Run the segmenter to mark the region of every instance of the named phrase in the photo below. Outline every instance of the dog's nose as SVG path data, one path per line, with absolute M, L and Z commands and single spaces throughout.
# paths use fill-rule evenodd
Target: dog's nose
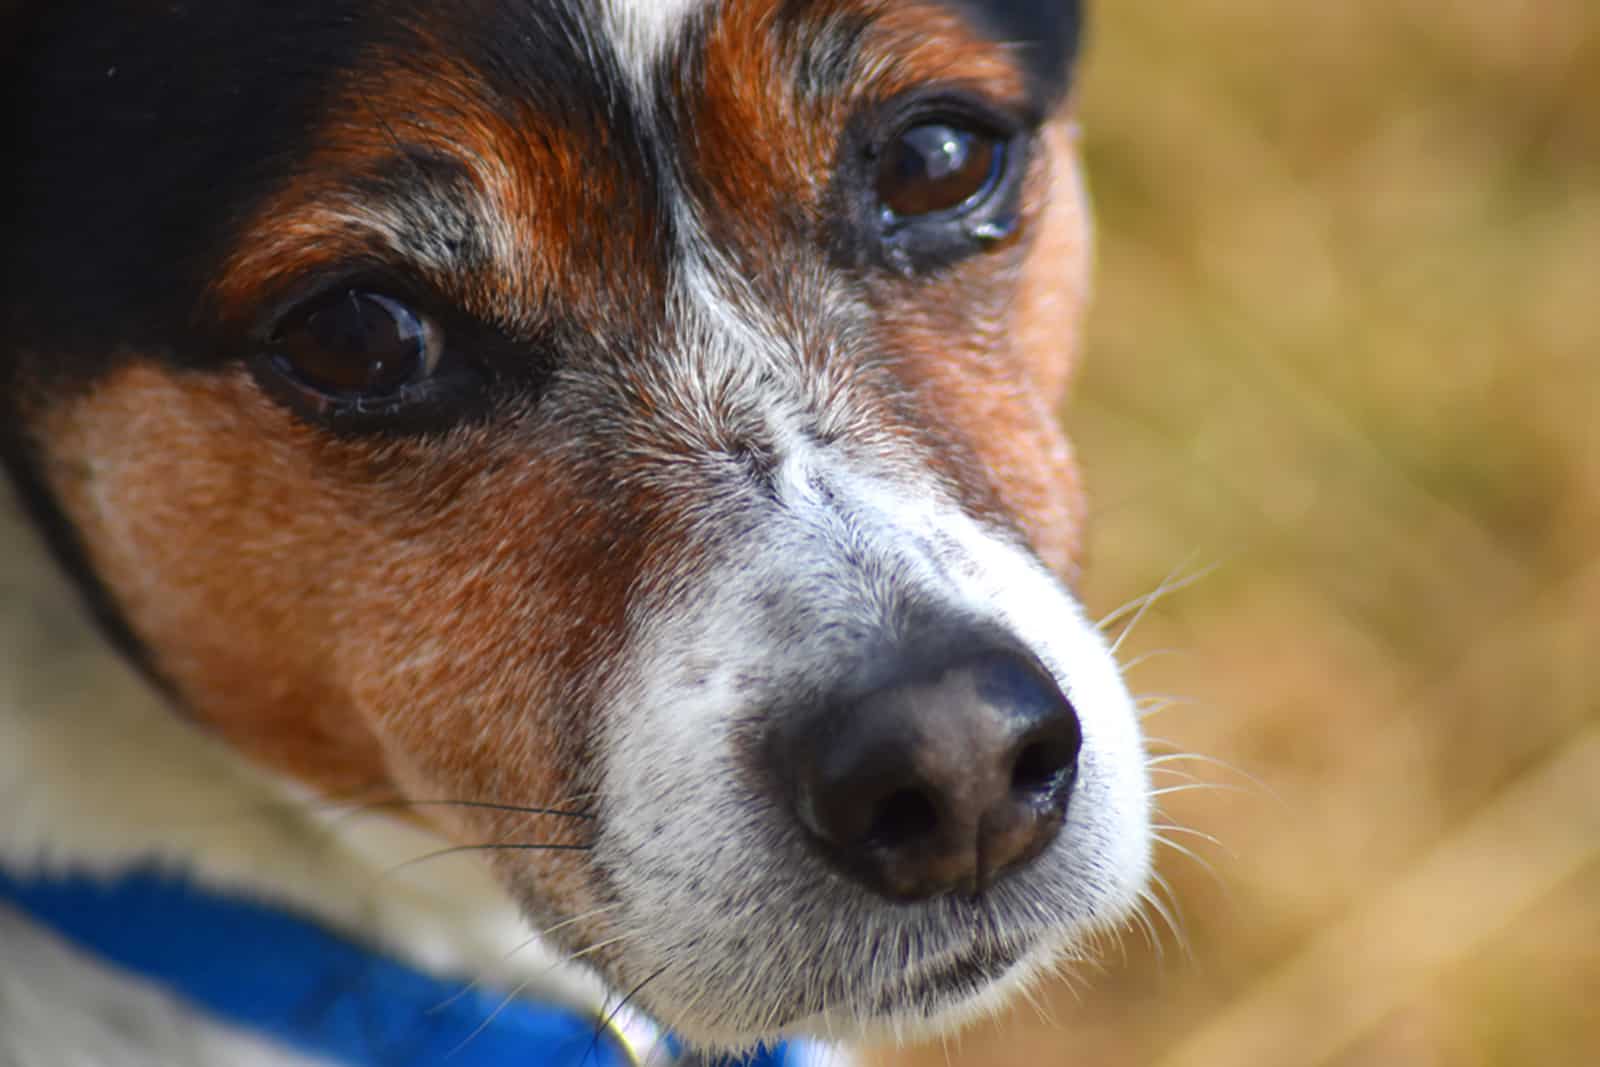
M 850 700 L 828 703 L 805 714 L 787 716 L 772 736 L 770 754 L 795 815 L 829 859 L 864 885 L 889 898 L 911 902 L 950 892 L 977 895 L 1002 875 L 1031 861 L 1052 842 L 1064 820 L 1082 741 L 1080 723 L 1069 701 L 1045 672 L 1021 655 L 995 650 L 905 674 Z

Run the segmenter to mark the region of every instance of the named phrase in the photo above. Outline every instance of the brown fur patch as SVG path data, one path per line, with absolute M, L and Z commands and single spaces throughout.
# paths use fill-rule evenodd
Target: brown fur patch
M 1012 245 L 972 257 L 947 273 L 924 281 L 880 283 L 875 289 L 884 346 L 903 355 L 892 365 L 917 396 L 924 415 L 915 424 L 933 438 L 931 457 L 969 511 L 1019 531 L 1047 564 L 1069 581 L 1077 575 L 1085 507 L 1076 463 L 1057 411 L 1069 379 L 1088 282 L 1090 252 L 1086 202 L 1078 174 L 1076 154 L 1064 119 L 1057 119 L 1041 128 L 1025 186 L 1021 225 Z
M 1042 129 L 1028 180 L 1020 237 L 930 279 L 863 279 L 875 317 L 874 344 L 909 395 L 879 386 L 888 401 L 876 408 L 887 421 L 875 429 L 916 443 L 970 511 L 1022 533 L 1049 565 L 1068 578 L 1076 574 L 1083 506 L 1077 471 L 1055 410 L 1066 387 L 1089 273 L 1087 212 L 1068 123 L 1060 117 Z M 771 307 L 792 305 L 794 264 L 773 259 L 772 236 L 789 233 L 800 246 L 821 224 L 824 179 L 832 173 L 843 128 L 855 110 L 925 85 L 959 86 L 1004 106 L 1022 102 L 1026 79 L 1004 46 L 980 36 L 945 6 L 854 0 L 808 5 L 795 26 L 778 27 L 779 2 L 730 8 L 712 27 L 705 53 L 705 91 L 693 113 L 697 137 L 691 170 L 703 181 L 711 233 L 767 292 Z M 805 100 L 772 87 L 796 84 L 805 49 L 818 47 L 839 18 L 865 24 L 848 89 Z M 859 375 L 857 388 L 870 388 L 871 375 Z
M 597 509 L 555 461 L 517 448 L 515 431 L 478 429 L 427 442 L 340 441 L 301 424 L 261 394 L 245 374 L 186 375 L 136 361 L 81 398 L 63 402 L 43 421 L 50 481 L 79 528 L 98 570 L 190 708 L 238 748 L 272 767 L 335 795 L 388 786 L 413 799 L 441 798 L 539 806 L 572 804 L 593 785 L 584 776 L 593 700 L 624 631 L 623 612 L 645 543 L 625 536 L 627 500 Z M 461 840 L 573 840 L 584 824 L 567 821 L 526 822 L 482 812 L 432 810 Z
M 330 118 L 310 134 L 311 147 L 296 176 L 266 200 L 233 238 L 237 249 L 212 286 L 212 303 L 223 322 L 245 322 L 266 297 L 315 274 L 347 263 L 380 263 L 423 280 L 449 302 L 512 332 L 535 332 L 547 310 L 570 318 L 587 313 L 614 323 L 658 302 L 664 285 L 663 221 L 628 149 L 611 141 L 599 100 L 590 115 L 541 110 L 541 101 L 522 97 L 507 99 L 421 27 L 414 46 L 430 58 L 425 65 L 408 53 L 377 57 L 349 77 L 342 95 L 326 110 Z M 397 205 L 370 191 L 371 177 L 381 170 L 404 184 L 408 160 L 442 159 L 457 165 L 467 180 L 465 213 L 474 225 L 474 255 L 431 256 L 409 246 L 429 224 L 427 196 Z M 624 293 L 611 282 L 624 274 L 631 282 Z
M 712 25 L 704 47 L 701 93 L 692 103 L 687 120 L 695 135 L 690 144 L 689 175 L 719 207 L 710 222 L 718 238 L 738 230 L 768 235 L 816 227 L 842 133 L 853 112 L 923 86 L 970 87 L 1003 104 L 1020 103 L 1025 92 L 1022 74 L 999 46 L 975 34 L 970 26 L 940 5 L 879 0 L 834 0 L 806 5 L 802 14 L 784 14 L 784 0 L 728 6 Z M 865 26 L 849 63 L 817 92 L 802 72 L 836 44 L 839 24 Z

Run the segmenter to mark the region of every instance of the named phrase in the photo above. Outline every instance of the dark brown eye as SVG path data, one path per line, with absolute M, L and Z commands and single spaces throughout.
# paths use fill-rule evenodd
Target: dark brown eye
M 876 192 L 881 204 L 897 218 L 911 218 L 949 211 L 976 200 L 993 185 L 1001 169 L 1005 147 L 998 137 L 943 123 L 926 123 L 910 127 L 899 134 L 883 156 L 876 180 Z
M 404 387 L 427 378 L 437 368 L 442 351 L 442 333 L 431 321 L 396 299 L 374 292 L 347 290 L 316 303 L 294 316 L 279 330 L 272 346 L 276 362 L 300 383 L 331 398 L 380 398 L 397 393 Z

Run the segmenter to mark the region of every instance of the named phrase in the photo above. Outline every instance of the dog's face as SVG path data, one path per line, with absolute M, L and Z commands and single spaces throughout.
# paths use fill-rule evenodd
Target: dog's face
M 784 1030 L 845 1033 L 954 1019 L 1035 970 L 1078 933 L 1122 914 L 1146 869 L 1145 784 L 1134 716 L 1109 655 L 1063 585 L 1074 572 L 1082 509 L 1070 450 L 1053 415 L 1068 376 L 1089 248 L 1068 111 L 1078 6 L 1065 0 L 537 0 L 459 4 L 319 0 L 299 5 L 200 4 L 132 17 L 106 4 L 42 15 L 23 44 L 21 146 L 4 294 L 10 460 L 107 612 L 186 712 L 262 764 L 333 795 L 388 788 L 406 799 L 584 810 L 585 819 L 451 804 L 416 811 L 458 842 L 563 845 L 485 852 L 502 881 L 554 938 L 687 1037 L 730 1045 Z

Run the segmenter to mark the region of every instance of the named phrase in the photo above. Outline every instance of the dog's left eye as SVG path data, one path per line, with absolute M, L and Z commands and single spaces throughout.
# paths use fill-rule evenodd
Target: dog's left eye
M 893 218 L 905 220 L 951 211 L 978 200 L 996 184 L 1002 168 L 1006 147 L 1003 140 L 990 134 L 952 124 L 931 122 L 915 125 L 901 132 L 882 156 L 874 188 L 881 204 Z
M 283 370 L 304 385 L 332 400 L 359 398 L 376 399 L 390 396 L 430 376 L 438 367 L 443 351 L 443 333 L 433 321 L 397 299 L 374 292 L 347 290 L 316 303 L 292 316 L 273 340 L 274 357 Z

